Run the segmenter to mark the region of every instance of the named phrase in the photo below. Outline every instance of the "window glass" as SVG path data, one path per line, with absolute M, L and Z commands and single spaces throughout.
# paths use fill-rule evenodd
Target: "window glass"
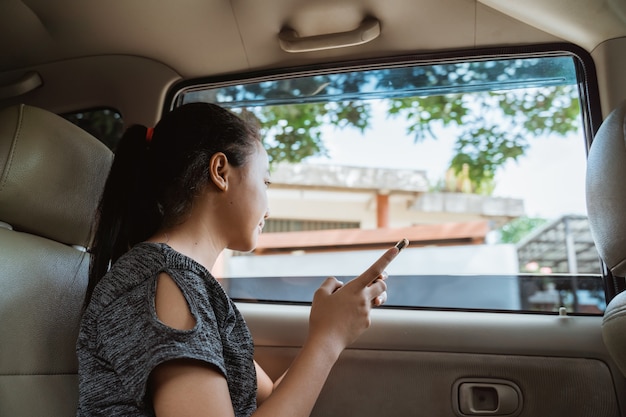
M 387 306 L 557 312 L 563 306 L 570 312 L 601 314 L 605 306 L 598 256 L 589 233 L 584 196 L 586 145 L 574 55 L 557 55 L 426 63 L 401 63 L 303 73 L 188 88 L 178 96 L 178 103 L 201 101 L 216 102 L 259 124 L 272 163 L 272 185 L 268 193 L 274 226 L 261 236 L 257 250 L 249 254 L 225 252 L 215 269 L 234 298 L 273 301 L 309 302 L 323 277 L 332 275 L 348 279 L 364 271 L 383 251 L 404 236 L 412 243 L 386 270 L 389 274 Z
M 120 138 L 122 137 L 124 129 L 124 124 L 120 113 L 112 109 L 92 109 L 90 110 L 84 110 L 76 112 L 63 114 L 61 116 L 80 127 L 105 144 L 109 149 L 114 150 Z

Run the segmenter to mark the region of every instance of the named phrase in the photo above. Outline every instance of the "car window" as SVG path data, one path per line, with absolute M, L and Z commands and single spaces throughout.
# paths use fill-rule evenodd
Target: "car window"
M 225 253 L 215 269 L 234 298 L 284 302 L 310 302 L 314 290 L 327 274 L 349 279 L 365 270 L 385 249 L 404 236 L 412 243 L 388 268 L 388 307 L 469 309 L 601 314 L 605 306 L 599 259 L 588 229 L 584 192 L 585 161 L 589 132 L 584 120 L 589 117 L 584 92 L 580 57 L 570 52 L 553 52 L 542 56 L 535 54 L 421 61 L 363 63 L 338 69 L 315 69 L 284 75 L 267 74 L 242 80 L 216 80 L 184 88 L 176 97 L 176 104 L 198 101 L 216 102 L 259 124 L 271 160 L 270 217 L 254 253 Z
M 106 145 L 109 149 L 114 150 L 119 140 L 123 134 L 124 124 L 121 114 L 117 110 L 105 108 L 106 109 L 92 109 L 82 110 L 74 112 L 62 114 L 61 116 L 88 132 Z

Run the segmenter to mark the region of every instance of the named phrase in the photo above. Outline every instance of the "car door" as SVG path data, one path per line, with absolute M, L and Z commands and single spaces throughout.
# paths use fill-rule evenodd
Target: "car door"
M 252 254 L 226 252 L 215 269 L 230 295 L 236 300 L 254 335 L 257 361 L 276 379 L 287 369 L 305 341 L 311 297 L 325 276 L 332 275 L 346 281 L 364 271 L 387 247 L 406 236 L 412 243 L 388 268 L 388 303 L 372 310 L 372 327 L 340 356 L 315 407 L 313 416 L 486 416 L 615 416 L 624 414 L 624 380 L 604 346 L 601 333 L 602 315 L 611 292 L 605 289 L 601 265 L 589 231 L 584 202 L 585 153 L 601 119 L 590 57 L 578 49 L 558 44 L 548 47 L 487 50 L 477 54 L 449 54 L 422 59 L 402 57 L 299 70 L 188 82 L 172 95 L 176 104 L 192 101 L 215 101 L 258 122 L 272 163 L 271 214 L 258 246 Z

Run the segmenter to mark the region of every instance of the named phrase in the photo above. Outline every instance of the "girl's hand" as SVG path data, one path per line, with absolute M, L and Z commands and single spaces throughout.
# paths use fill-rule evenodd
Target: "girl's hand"
M 362 274 L 344 285 L 334 277 L 327 278 L 314 295 L 309 322 L 309 340 L 323 345 L 325 349 L 329 349 L 338 356 L 343 349 L 355 341 L 370 325 L 370 313 L 371 307 L 381 305 L 386 299 L 385 268 L 395 257 L 400 252 L 395 246 L 388 250 L 369 268 Z

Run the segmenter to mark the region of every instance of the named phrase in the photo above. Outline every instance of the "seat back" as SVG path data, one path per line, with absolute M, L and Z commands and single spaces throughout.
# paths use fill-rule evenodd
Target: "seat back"
M 53 113 L 25 105 L 17 105 L 0 110 L 0 416 L 73 416 L 76 412 L 78 393 L 77 366 L 75 347 L 84 292 L 86 288 L 89 256 L 83 249 L 89 245 L 93 217 L 112 159 L 112 154 L 104 145 L 81 129 Z
M 602 124 L 595 137 L 588 156 L 586 187 L 587 206 L 590 228 L 598 253 L 613 275 L 619 277 L 626 277 L 626 102 L 609 114 Z M 603 338 L 606 346 L 622 373 L 626 376 L 626 292 L 621 292 L 607 306 L 603 320 Z

